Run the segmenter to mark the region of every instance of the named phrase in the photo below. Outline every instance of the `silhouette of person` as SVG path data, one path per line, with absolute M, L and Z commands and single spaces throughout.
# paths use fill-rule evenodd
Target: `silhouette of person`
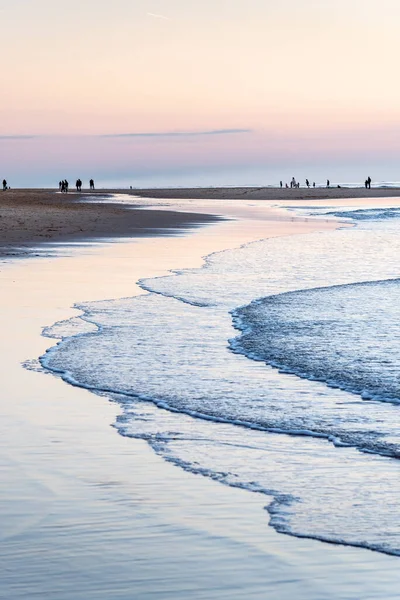
M 308 189 L 310 186 L 309 180 L 307 178 L 306 181 L 306 185 Z
M 3 185 L 3 191 L 7 190 L 7 182 L 4 178 L 2 183 Z
M 65 192 L 68 193 L 69 184 L 67 180 L 64 180 Z
M 317 187 L 316 186 L 316 184 L 314 181 L 313 183 L 313 188 Z
M 281 180 L 280 182 L 280 188 L 284 187 L 283 186 L 283 182 Z
M 365 188 L 368 189 L 368 179 L 366 179 L 365 182 Z
M 63 190 L 62 189 L 62 183 L 60 180 L 58 186 L 59 187 L 59 191 Z
M 371 189 L 371 183 L 372 181 L 370 175 L 367 179 L 367 185 L 368 189 Z
M 330 181 L 331 180 L 327 179 L 327 188 L 331 187 L 330 186 Z
M 90 179 L 90 190 L 94 190 L 95 189 L 94 180 L 92 179 Z

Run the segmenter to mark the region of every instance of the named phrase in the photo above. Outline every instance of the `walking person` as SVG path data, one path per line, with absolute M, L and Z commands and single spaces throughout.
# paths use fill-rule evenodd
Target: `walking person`
M 367 179 L 367 185 L 368 189 L 371 189 L 371 183 L 372 181 L 370 175 Z
M 3 191 L 6 191 L 8 189 L 7 186 L 7 182 L 4 178 L 2 183 L 3 185 Z
M 90 179 L 90 190 L 95 190 L 94 180 L 92 179 Z
M 310 188 L 310 184 L 308 179 L 306 179 L 306 184 L 307 188 Z

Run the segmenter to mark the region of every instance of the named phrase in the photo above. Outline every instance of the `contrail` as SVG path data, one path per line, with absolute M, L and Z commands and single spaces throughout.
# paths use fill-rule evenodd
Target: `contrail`
M 149 12 L 147 12 L 147 16 L 149 16 L 155 18 L 166 20 L 171 20 L 170 18 L 163 15 L 153 13 Z

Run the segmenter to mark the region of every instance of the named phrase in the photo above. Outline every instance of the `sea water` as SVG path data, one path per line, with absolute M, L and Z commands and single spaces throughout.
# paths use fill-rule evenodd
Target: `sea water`
M 297 207 L 298 213 L 345 219 L 357 225 L 352 228 L 264 240 L 208 256 L 202 268 L 173 272 L 168 276 L 140 282 L 148 293 L 137 297 L 78 305 L 83 316 L 47 328 L 45 334 L 62 340 L 41 359 L 43 366 L 73 384 L 85 387 L 119 402 L 123 410 L 115 426 L 123 436 L 146 439 L 159 455 L 185 469 L 242 489 L 266 493 L 266 514 L 259 517 L 282 533 L 360 547 L 400 555 L 400 461 L 400 379 L 399 374 L 400 302 L 400 216 L 398 208 L 339 210 L 328 207 Z

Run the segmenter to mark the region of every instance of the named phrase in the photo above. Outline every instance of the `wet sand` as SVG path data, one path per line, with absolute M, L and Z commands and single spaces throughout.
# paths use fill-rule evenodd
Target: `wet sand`
M 8 190 L 0 194 L 0 256 L 24 255 L 30 248 L 49 242 L 59 242 L 122 237 L 128 238 L 149 235 L 161 230 L 186 228 L 217 220 L 214 216 L 190 214 L 182 212 L 148 211 L 112 204 L 81 203 L 81 199 L 88 195 L 70 193 L 66 194 L 57 193 L 53 190 Z M 96 193 L 100 196 L 105 196 L 106 191 Z

